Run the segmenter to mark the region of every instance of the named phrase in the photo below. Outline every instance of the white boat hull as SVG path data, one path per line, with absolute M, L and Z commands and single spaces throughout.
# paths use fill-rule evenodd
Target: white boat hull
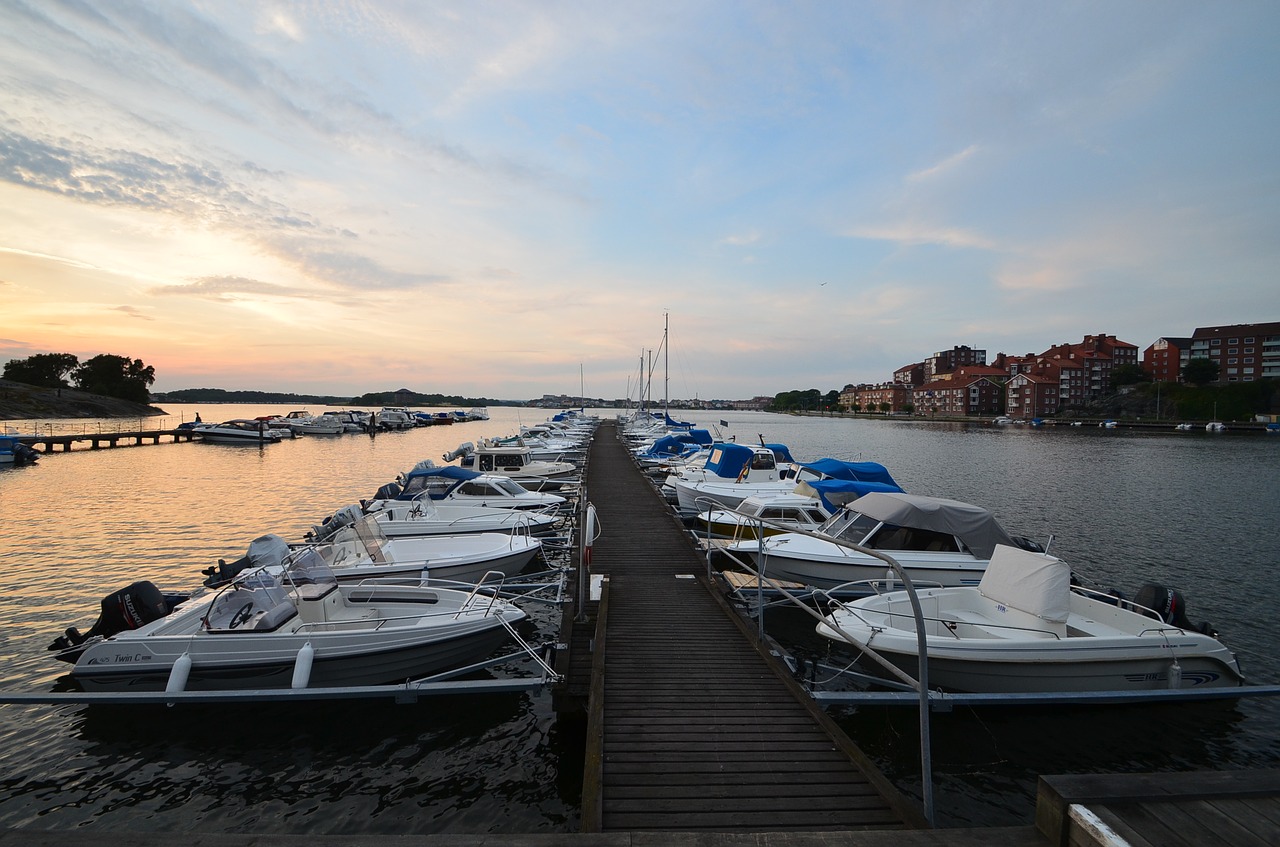
M 1199 632 L 1174 627 L 1111 604 L 1073 594 L 1065 627 L 1056 636 L 1046 624 L 1042 632 L 1036 622 L 1001 605 L 974 600 L 977 589 L 930 589 L 919 593 L 925 620 L 929 685 L 955 691 L 986 693 L 1134 691 L 1176 688 L 1212 688 L 1242 685 L 1242 678 L 1233 654 L 1216 639 Z M 847 646 L 835 626 L 913 676 L 918 672 L 918 642 L 909 602 L 902 591 L 843 604 L 817 627 L 817 633 Z
M 306 687 L 366 685 L 397 682 L 480 661 L 490 655 L 507 637 L 501 616 L 514 623 L 525 615 L 508 604 L 493 605 L 487 597 L 476 597 L 465 605 L 457 599 L 462 593 L 396 586 L 340 586 L 344 598 L 361 597 L 356 606 L 368 605 L 367 620 L 345 620 L 334 624 L 294 622 L 274 632 L 257 632 L 249 628 L 213 630 L 201 626 L 200 620 L 208 601 L 197 601 L 143 627 L 85 645 L 70 675 L 86 690 L 163 690 L 184 654 L 191 662 L 183 690 L 216 690 L 290 687 L 303 647 L 309 644 L 314 655 Z

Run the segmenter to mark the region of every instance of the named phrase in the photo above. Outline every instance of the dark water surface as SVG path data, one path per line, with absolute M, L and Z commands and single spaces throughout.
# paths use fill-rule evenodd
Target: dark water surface
M 575 831 L 579 822 L 581 727 L 556 722 L 548 693 L 426 699 L 413 706 L 376 702 L 176 708 L 0 707 L 0 826 L 60 829 L 322 833 L 534 832 Z M 1274 623 L 1280 604 L 1274 573 L 1280 561 L 1280 437 L 1190 433 L 1144 434 L 1083 428 L 1039 430 L 717 413 L 687 416 L 705 424 L 725 417 L 738 440 L 786 442 L 799 459 L 832 457 L 883 461 L 906 490 L 970 501 L 991 508 L 1010 531 L 1043 540 L 1055 532 L 1054 552 L 1094 579 L 1132 591 L 1151 580 L 1184 592 L 1192 621 L 1212 620 L 1253 681 L 1280 682 L 1280 643 Z M 366 496 L 423 457 L 436 459 L 462 441 L 509 434 L 546 416 L 537 410 L 492 408 L 492 421 L 369 436 L 308 437 L 263 448 L 186 444 L 53 454 L 32 467 L 0 470 L 0 661 L 6 690 L 48 689 L 66 668 L 52 660 L 45 646 L 65 625 L 92 623 L 101 596 L 141 577 L 174 590 L 198 585 L 200 568 L 243 553 L 252 537 L 274 531 L 293 541 L 326 514 Z M 933 717 L 936 802 L 941 825 L 1028 823 L 1032 817 L 1036 776 L 1041 773 L 1237 768 L 1280 765 L 1280 702 L 1258 700 L 1225 705 L 1111 709 L 965 710 Z M 911 710 L 838 711 L 849 733 L 905 791 L 920 792 L 916 716 Z M 205 407 L 198 407 L 206 420 L 290 411 L 283 407 Z M 776 636 L 805 642 L 813 627 L 782 615 L 770 623 Z M 541 637 L 554 633 L 551 615 L 534 615 Z M 169 419 L 192 417 L 196 407 L 172 406 Z M 97 422 L 51 422 L 56 427 L 95 427 Z

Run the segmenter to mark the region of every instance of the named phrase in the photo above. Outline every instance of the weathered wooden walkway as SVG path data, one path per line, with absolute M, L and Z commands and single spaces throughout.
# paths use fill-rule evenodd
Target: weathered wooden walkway
M 93 450 L 126 446 L 140 446 L 148 444 L 175 443 L 194 440 L 197 435 L 190 429 L 176 429 L 167 429 L 84 433 L 76 434 L 18 436 L 20 441 L 46 454 L 59 451 L 66 452 L 73 450 L 73 444 L 87 444 L 87 449 Z
M 595 632 L 595 660 L 589 715 L 583 818 L 584 831 L 680 831 L 853 830 L 907 828 L 925 825 L 922 813 L 894 789 L 774 661 L 748 638 L 743 625 L 705 578 L 705 561 L 653 485 L 640 473 L 612 424 L 603 424 L 594 439 L 587 476 L 587 495 L 598 511 L 601 533 L 593 548 L 592 572 L 608 578 Z

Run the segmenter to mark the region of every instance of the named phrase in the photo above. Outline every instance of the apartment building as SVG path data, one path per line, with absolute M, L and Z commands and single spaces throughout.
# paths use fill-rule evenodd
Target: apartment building
M 1187 359 L 1206 358 L 1219 365 L 1219 383 L 1249 382 L 1264 378 L 1280 378 L 1280 322 L 1196 328 L 1190 340 Z
M 1174 337 L 1162 337 L 1155 342 L 1143 352 L 1142 369 L 1156 382 L 1180 382 L 1182 368 L 1188 360 L 1192 343 L 1192 338 Z

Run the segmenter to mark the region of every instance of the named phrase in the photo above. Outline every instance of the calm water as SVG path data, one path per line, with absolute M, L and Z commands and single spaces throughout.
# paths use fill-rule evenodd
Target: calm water
M 177 708 L 0 707 L 0 826 L 63 829 L 86 825 L 109 830 L 378 833 L 573 831 L 577 828 L 581 761 L 580 727 L 558 723 L 546 693 L 427 700 L 412 706 L 375 703 Z M 725 418 L 738 439 L 785 442 L 801 460 L 824 456 L 882 461 L 908 491 L 953 497 L 990 507 L 1011 531 L 1043 540 L 1055 533 L 1054 551 L 1097 580 L 1132 591 L 1145 581 L 1159 581 L 1186 594 L 1192 620 L 1211 619 L 1255 682 L 1280 682 L 1280 644 L 1273 625 L 1280 595 L 1271 576 L 1280 554 L 1276 530 L 1280 489 L 1280 437 L 1188 434 L 1145 435 L 1083 428 L 1043 430 L 794 418 L 753 413 L 687 415 L 705 423 Z M 242 554 L 251 538 L 271 530 L 293 541 L 326 514 L 366 496 L 422 458 L 438 458 L 462 441 L 509 433 L 546 417 L 539 410 L 491 408 L 492 421 L 377 436 L 309 437 L 262 448 L 185 444 L 49 455 L 34 467 L 0 470 L 0 568 L 6 590 L 0 608 L 0 653 L 6 689 L 48 688 L 63 670 L 44 648 L 65 625 L 91 623 L 102 595 L 142 577 L 168 588 L 190 588 L 217 558 Z M 935 785 L 939 822 L 945 825 L 1028 823 L 1037 773 L 1277 766 L 1280 761 L 1280 703 L 1261 700 L 1217 707 L 961 712 L 933 718 Z M 914 712 L 865 709 L 837 715 L 851 734 L 905 791 L 920 791 Z M 288 407 L 169 407 L 168 426 L 199 411 L 206 420 L 289 411 Z M 810 628 L 779 616 L 770 623 L 777 636 L 805 643 Z M 52 422 L 53 427 L 97 428 L 98 422 Z

